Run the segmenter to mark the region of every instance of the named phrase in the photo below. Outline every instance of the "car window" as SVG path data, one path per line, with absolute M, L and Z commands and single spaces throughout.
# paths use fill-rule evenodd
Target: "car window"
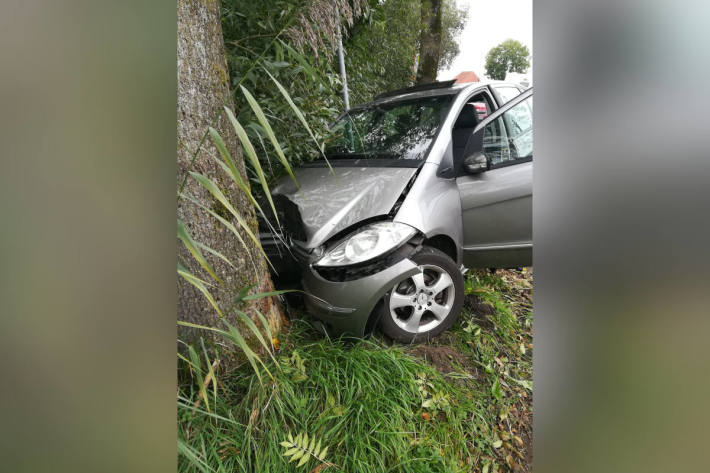
M 490 96 L 486 93 L 478 93 L 468 99 L 467 103 L 463 107 L 452 127 L 452 154 L 454 163 L 458 163 L 463 160 L 463 155 L 470 137 L 478 124 L 492 112 L 491 101 Z
M 504 113 L 487 125 L 484 131 L 483 146 L 483 152 L 491 161 L 491 166 L 510 163 L 517 160 L 533 158 L 532 95 Z
M 478 101 L 480 102 L 473 102 L 472 104 L 474 107 L 476 111 L 479 121 L 485 119 L 490 113 L 490 108 L 487 103 L 488 102 L 482 101 Z
M 484 119 L 492 112 L 492 108 L 490 104 L 490 100 L 487 95 L 488 94 L 480 93 L 469 98 L 467 102 L 462 109 L 453 126 L 453 129 L 468 128 L 475 128 L 476 125 Z
M 430 145 L 448 112 L 452 99 L 452 95 L 438 96 L 380 104 L 348 112 L 334 124 L 325 140 L 325 154 L 328 159 L 388 159 L 423 160 Z
M 520 90 L 514 87 L 510 87 L 506 86 L 507 87 L 497 87 L 496 90 L 505 104 L 511 100 L 516 97 L 521 93 Z

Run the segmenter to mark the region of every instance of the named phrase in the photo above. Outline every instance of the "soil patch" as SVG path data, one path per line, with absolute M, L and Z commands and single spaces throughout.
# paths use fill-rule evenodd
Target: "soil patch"
M 434 366 L 441 374 L 446 374 L 457 370 L 459 366 L 467 367 L 470 363 L 463 354 L 448 346 L 419 345 L 411 349 L 409 353 L 424 360 Z
M 489 319 L 490 316 L 496 313 L 495 307 L 483 301 L 479 296 L 473 294 L 471 295 L 467 295 L 464 300 L 464 307 L 474 316 L 474 320 L 484 329 L 489 330 L 493 328 L 493 324 Z

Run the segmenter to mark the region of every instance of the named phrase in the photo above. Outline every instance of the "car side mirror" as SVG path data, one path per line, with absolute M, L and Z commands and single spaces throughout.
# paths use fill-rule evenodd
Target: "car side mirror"
M 465 170 L 468 174 L 478 174 L 487 170 L 488 168 L 488 160 L 486 156 L 481 152 L 477 152 L 464 159 L 463 166 Z

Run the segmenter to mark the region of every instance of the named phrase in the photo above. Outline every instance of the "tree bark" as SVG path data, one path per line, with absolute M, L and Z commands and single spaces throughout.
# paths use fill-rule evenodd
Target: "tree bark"
M 185 181 L 182 192 L 226 218 L 230 214 L 187 173 L 191 170 L 207 176 L 216 182 L 256 235 L 257 225 L 254 208 L 244 194 L 214 161 L 210 155 L 219 156 L 209 136 L 200 147 L 200 142 L 210 125 L 217 129 L 224 140 L 240 171 L 245 182 L 249 182 L 246 175 L 243 155 L 237 141 L 235 132 L 222 110 L 223 105 L 233 108 L 229 87 L 229 76 L 223 40 L 218 0 L 178 0 L 178 27 L 177 180 L 178 192 Z M 239 291 L 253 285 L 251 293 L 272 291 L 273 287 L 266 263 L 257 247 L 241 229 L 241 235 L 248 248 L 244 248 L 231 231 L 195 204 L 183 198 L 178 198 L 177 217 L 182 220 L 194 239 L 221 253 L 233 264 L 234 268 L 208 253 L 202 252 L 225 284 L 208 288 L 231 324 L 237 324 L 237 317 L 229 309 Z M 217 314 L 208 301 L 194 286 L 178 276 L 178 298 L 177 319 L 211 327 L 223 327 Z M 279 330 L 282 314 L 280 306 L 270 297 L 238 307 L 252 317 L 257 309 L 266 317 L 274 331 Z M 189 271 L 204 280 L 214 282 L 189 253 L 182 243 L 178 240 L 178 259 Z M 219 341 L 218 336 L 211 332 L 180 327 L 177 334 L 181 340 L 193 343 L 201 336 L 214 342 Z M 193 162 L 193 152 L 199 150 Z M 232 218 L 235 227 L 240 227 Z
M 420 54 L 416 82 L 418 84 L 436 81 L 436 77 L 438 72 L 441 50 L 442 36 L 442 0 L 421 0 L 421 7 L 422 30 L 420 38 Z

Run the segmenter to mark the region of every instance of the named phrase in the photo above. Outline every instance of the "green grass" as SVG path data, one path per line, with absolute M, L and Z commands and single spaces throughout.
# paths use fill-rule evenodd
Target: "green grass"
M 178 407 L 179 471 L 270 472 L 312 471 L 320 465 L 328 471 L 363 472 L 415 472 L 508 471 L 515 463 L 525 466 L 522 430 L 530 428 L 531 385 L 530 314 L 521 298 L 512 297 L 517 283 L 479 272 L 468 278 L 466 289 L 495 310 L 486 317 L 475 316 L 467 309 L 453 329 L 428 347 L 449 346 L 458 353 L 453 369 L 441 372 L 413 354 L 417 346 L 392 345 L 377 337 L 361 341 L 328 340 L 319 336 L 302 321 L 295 321 L 284 333 L 275 360 L 264 361 L 273 377 L 261 375 L 261 381 L 247 365 L 229 374 L 217 374 L 219 389 L 201 389 L 195 369 L 192 376 L 183 362 Z M 307 434 L 311 450 L 319 442 L 328 449 L 323 463 L 311 455 L 291 452 L 297 461 L 290 462 L 282 442 L 289 441 L 289 435 Z M 210 408 L 209 412 L 202 401 L 194 407 L 199 395 L 207 391 Z

